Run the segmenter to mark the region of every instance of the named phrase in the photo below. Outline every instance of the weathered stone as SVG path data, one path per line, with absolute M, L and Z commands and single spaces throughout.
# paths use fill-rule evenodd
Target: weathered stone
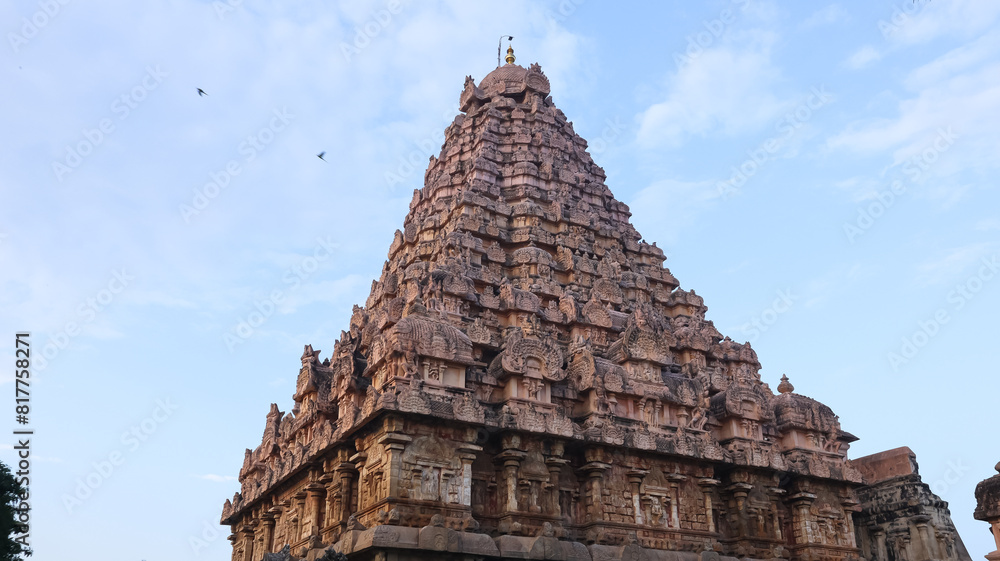
M 915 454 L 908 448 L 902 447 L 850 461 L 852 465 L 863 475 L 868 486 L 859 489 L 857 494 L 861 509 L 854 517 L 860 548 L 864 557 L 876 561 L 892 561 L 896 560 L 917 561 L 941 560 L 972 561 L 950 517 L 946 502 L 931 492 L 928 486 L 920 480 Z
M 907 455 L 848 462 L 847 450 L 854 439 L 827 405 L 799 394 L 784 377 L 775 396 L 759 376 L 760 364 L 753 348 L 724 337 L 705 316 L 707 307 L 694 290 L 683 290 L 664 264 L 663 250 L 645 242 L 629 221 L 630 211 L 604 184 L 605 174 L 549 95 L 550 85 L 539 66 L 517 66 L 510 61 L 477 84 L 467 77 L 460 101 L 462 114 L 446 129 L 443 150 L 430 163 L 364 307 L 357 306 L 328 359 L 308 344 L 303 352 L 291 413 L 270 407 L 260 445 L 246 452 L 239 476 L 242 490 L 223 506 L 223 523 L 232 526 L 233 561 L 257 561 L 277 551 L 318 559 L 332 551 L 355 559 L 502 558 L 571 561 L 710 561 L 783 558 L 822 561 L 855 561 L 862 554 L 881 561 L 921 561 L 922 549 L 911 547 L 905 557 L 879 557 L 867 529 L 854 530 L 855 519 L 912 531 L 911 543 L 943 538 L 935 559 L 968 559 L 941 501 L 926 491 Z M 916 511 L 903 496 L 919 499 Z
M 975 518 L 989 523 L 991 532 L 998 548 L 985 556 L 991 561 L 1000 561 L 1000 474 L 997 474 L 979 483 L 976 488 L 975 495 L 977 502 L 977 507 L 974 513 Z M 1000 472 L 1000 462 L 994 468 Z

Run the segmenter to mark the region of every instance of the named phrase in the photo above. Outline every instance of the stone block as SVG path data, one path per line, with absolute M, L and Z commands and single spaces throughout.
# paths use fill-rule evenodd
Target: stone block
M 866 483 L 870 485 L 896 477 L 914 474 L 918 471 L 915 454 L 907 447 L 901 447 L 858 458 L 850 461 L 851 465 L 861 473 Z

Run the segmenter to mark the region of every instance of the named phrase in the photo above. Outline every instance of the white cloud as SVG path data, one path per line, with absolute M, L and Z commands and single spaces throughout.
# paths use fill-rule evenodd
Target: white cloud
M 933 86 L 963 71 L 972 69 L 976 66 L 986 63 L 995 58 L 1000 51 L 1000 32 L 993 31 L 978 38 L 972 42 L 952 50 L 945 54 L 911 72 L 904 80 L 904 84 L 910 91 L 916 91 Z
M 863 68 L 876 61 L 880 60 L 882 55 L 874 47 L 867 45 L 854 52 L 847 60 L 844 61 L 844 65 L 849 68 L 857 70 Z
M 800 29 L 806 30 L 821 26 L 842 22 L 849 21 L 850 17 L 848 12 L 838 4 L 831 4 L 815 12 L 800 24 Z
M 893 45 L 904 46 L 928 42 L 942 36 L 957 36 L 963 38 L 971 37 L 989 28 L 1000 14 L 1000 3 L 993 0 L 960 0 L 943 2 L 937 1 L 922 0 L 916 3 L 901 2 L 893 7 L 892 15 L 878 23 L 883 34 Z
M 638 143 L 643 147 L 678 146 L 689 136 L 720 132 L 729 135 L 756 129 L 773 119 L 785 104 L 771 92 L 771 86 L 780 78 L 780 72 L 772 64 L 767 45 L 758 45 L 756 49 L 744 49 L 721 47 L 705 51 L 680 69 L 670 80 L 665 99 L 652 105 L 639 115 Z
M 951 283 L 962 274 L 968 274 L 971 265 L 990 253 L 990 248 L 995 244 L 985 243 L 977 243 L 951 249 L 941 255 L 936 256 L 917 265 L 917 275 L 916 280 L 919 285 L 926 286 L 940 285 Z
M 922 166 L 920 175 L 911 179 L 923 181 L 930 177 L 945 178 L 964 171 L 982 172 L 996 169 L 995 147 L 1000 141 L 1000 133 L 994 125 L 1000 121 L 1000 51 L 992 48 L 1000 42 L 996 33 L 991 33 L 966 46 L 952 51 L 910 72 L 903 81 L 903 85 L 915 93 L 896 102 L 896 116 L 861 119 L 851 123 L 841 132 L 828 139 L 828 147 L 866 155 L 876 155 L 887 150 L 892 153 L 890 168 L 899 167 L 905 172 L 913 169 L 914 158 L 929 161 L 927 166 Z M 940 189 L 952 198 L 959 187 L 950 186 Z M 951 144 L 942 145 L 941 137 L 949 137 Z M 935 144 L 944 149 L 934 151 Z
M 675 246 L 679 234 L 696 221 L 698 217 L 720 195 L 714 181 L 702 181 L 688 182 L 668 179 L 656 182 L 638 192 L 628 204 L 633 214 L 633 223 L 648 242 L 657 241 L 665 247 Z M 670 220 L 661 220 L 664 215 L 672 216 Z

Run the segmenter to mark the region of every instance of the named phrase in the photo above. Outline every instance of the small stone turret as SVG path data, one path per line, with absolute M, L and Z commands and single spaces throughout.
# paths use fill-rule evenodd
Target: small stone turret
M 1000 561 L 1000 462 L 994 467 L 999 473 L 979 483 L 976 488 L 975 495 L 977 502 L 977 507 L 974 513 L 974 518 L 990 523 L 990 530 L 996 543 L 997 549 L 984 557 L 991 561 Z

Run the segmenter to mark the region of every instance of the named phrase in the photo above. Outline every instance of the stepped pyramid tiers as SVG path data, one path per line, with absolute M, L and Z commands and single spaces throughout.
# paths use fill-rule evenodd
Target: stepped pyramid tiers
M 614 198 L 583 140 L 549 96 L 550 83 L 537 64 L 522 68 L 509 60 L 477 83 L 467 77 L 460 99 L 461 113 L 447 129 L 440 156 L 433 157 L 364 308 L 358 306 L 328 359 L 306 345 L 290 415 L 272 404 L 260 446 L 247 452 L 239 476 L 243 490 L 224 505 L 223 522 L 232 526 L 233 560 L 317 558 L 343 552 L 353 559 L 547 559 L 575 561 L 716 559 L 721 556 L 815 560 L 858 559 L 854 522 L 863 476 L 845 457 L 852 437 L 826 405 L 794 393 L 786 378 L 777 397 L 760 378 L 758 357 L 750 346 L 722 336 L 705 316 L 706 306 L 694 291 L 681 289 L 655 244 L 646 244 L 629 221 L 629 208 Z

